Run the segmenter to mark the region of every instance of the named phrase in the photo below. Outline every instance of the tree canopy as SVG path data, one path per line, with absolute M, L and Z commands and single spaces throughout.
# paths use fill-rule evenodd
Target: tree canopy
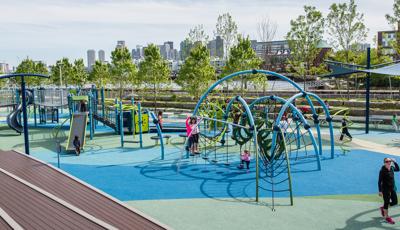
M 288 60 L 289 64 L 289 71 L 294 73 L 295 75 L 303 77 L 305 81 L 307 76 L 319 71 L 317 66 L 313 65 L 320 50 L 318 46 L 322 39 L 323 38 L 325 21 L 323 17 L 322 13 L 312 6 L 304 6 L 304 10 L 305 14 L 298 16 L 296 20 L 291 20 L 290 24 L 291 26 L 290 30 L 286 36 L 289 41 L 289 45 L 291 52 L 291 58 Z
M 119 87 L 119 96 L 122 100 L 123 93 L 123 89 L 129 84 L 134 85 L 137 81 L 137 70 L 136 65 L 132 62 L 132 58 L 130 53 L 127 47 L 117 47 L 111 54 L 111 68 L 112 82 Z
M 160 89 L 161 85 L 169 82 L 170 73 L 170 69 L 168 68 L 168 64 L 161 56 L 159 48 L 153 44 L 149 44 L 144 50 L 144 61 L 141 62 L 138 74 L 141 81 L 147 84 L 152 85 L 154 96 L 154 106 L 156 109 L 156 103 L 157 93 Z
M 31 60 L 32 59 L 26 58 L 28 59 L 25 59 L 20 63 L 16 69 L 15 73 L 25 73 L 44 74 L 48 74 L 48 70 L 46 66 L 43 62 L 39 62 Z M 46 79 L 35 77 L 29 77 L 25 79 L 25 81 L 27 86 L 36 86 L 40 85 L 43 81 L 46 81 Z M 15 80 L 19 81 L 19 77 Z
M 177 79 L 177 83 L 191 95 L 197 98 L 206 90 L 209 85 L 211 80 L 215 79 L 215 69 L 211 66 L 210 61 L 210 54 L 207 48 L 203 45 L 198 45 L 192 49 L 189 56 L 185 61 L 180 71 Z

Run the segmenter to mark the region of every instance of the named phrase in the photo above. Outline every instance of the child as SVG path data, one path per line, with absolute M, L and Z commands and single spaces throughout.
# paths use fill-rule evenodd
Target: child
M 379 175 L 378 187 L 379 191 L 379 196 L 383 197 L 384 202 L 384 206 L 380 207 L 381 214 L 389 224 L 395 224 L 395 223 L 392 218 L 388 215 L 388 209 L 389 205 L 392 206 L 396 205 L 398 202 L 396 191 L 394 175 L 394 172 L 398 172 L 399 171 L 399 167 L 395 160 L 393 159 L 388 158 L 384 158 L 384 164 L 381 168 Z M 393 162 L 394 166 L 391 166 Z
M 163 129 L 163 120 L 162 116 L 163 112 L 161 111 L 158 112 L 158 118 L 157 116 L 159 127 L 160 125 L 161 132 Z
M 75 136 L 74 141 L 73 139 L 73 144 L 75 148 L 76 155 L 79 156 L 80 154 L 80 152 L 81 144 L 79 139 L 78 136 Z
M 392 119 L 392 126 L 395 131 L 396 132 L 400 131 L 399 130 L 398 125 L 397 115 L 395 114 L 393 114 Z
M 351 141 L 352 139 L 352 137 L 348 130 L 347 120 L 344 116 L 342 119 L 342 123 L 341 132 L 340 141 L 342 141 L 344 136 L 345 135 L 349 137 Z
M 330 106 L 327 100 L 324 101 L 324 102 L 328 110 L 330 109 Z
M 190 121 L 191 117 L 189 116 L 188 115 L 185 123 L 186 125 L 186 132 L 188 140 L 186 147 L 186 151 L 191 151 L 190 149 L 192 144 L 191 141 L 191 137 L 190 139 L 191 133 L 192 129 L 191 131 Z
M 80 112 L 84 113 L 85 112 L 87 111 L 87 107 L 85 102 L 86 101 L 82 100 L 80 102 Z
M 199 154 L 198 144 L 199 142 L 199 135 L 200 131 L 198 125 L 198 121 L 196 117 L 192 117 L 191 116 L 189 125 L 191 130 L 191 134 L 189 138 L 191 138 L 191 150 L 192 154 Z
M 249 171 L 250 159 L 251 161 L 250 152 L 248 150 L 244 150 L 242 154 L 241 152 L 240 158 L 241 156 L 241 163 L 240 168 L 244 168 L 244 163 L 246 163 L 247 172 L 246 170 L 247 174 Z
M 287 130 L 289 127 L 288 118 L 285 116 L 283 116 L 281 122 L 280 120 L 279 126 L 281 129 L 284 135 L 285 136 L 286 136 Z

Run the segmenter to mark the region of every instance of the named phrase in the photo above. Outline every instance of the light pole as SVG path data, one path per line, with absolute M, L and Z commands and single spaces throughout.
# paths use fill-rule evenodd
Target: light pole
M 63 86 L 62 79 L 62 68 L 61 70 L 62 63 L 60 63 L 59 68 L 60 85 L 61 97 L 61 114 L 63 114 L 63 91 L 62 84 Z

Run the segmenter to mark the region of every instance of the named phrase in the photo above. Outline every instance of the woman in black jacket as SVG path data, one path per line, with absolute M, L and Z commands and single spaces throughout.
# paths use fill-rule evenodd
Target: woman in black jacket
M 395 223 L 392 218 L 388 215 L 388 209 L 389 205 L 392 206 L 396 205 L 398 202 L 395 185 L 394 172 L 398 172 L 399 171 L 399 167 L 395 160 L 393 159 L 388 158 L 384 158 L 384 164 L 381 169 L 379 175 L 378 187 L 379 189 L 379 196 L 383 197 L 384 203 L 384 204 L 381 208 L 380 206 L 381 214 L 385 219 L 388 223 L 393 224 Z M 394 165 L 393 167 L 392 165 L 392 161 Z

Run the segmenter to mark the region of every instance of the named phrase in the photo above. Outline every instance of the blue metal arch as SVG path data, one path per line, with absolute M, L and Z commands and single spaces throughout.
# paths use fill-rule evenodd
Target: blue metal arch
M 197 114 L 197 112 L 201 104 L 212 90 L 222 83 L 232 78 L 240 75 L 251 74 L 256 74 L 261 73 L 259 74 L 264 74 L 265 76 L 270 75 L 277 77 L 289 83 L 295 88 L 301 92 L 303 93 L 304 91 L 298 84 L 286 77 L 282 75 L 275 72 L 264 70 L 246 70 L 242 71 L 236 72 L 225 77 L 221 79 L 216 82 L 211 86 L 209 88 L 201 97 L 197 104 L 193 113 L 193 114 Z

